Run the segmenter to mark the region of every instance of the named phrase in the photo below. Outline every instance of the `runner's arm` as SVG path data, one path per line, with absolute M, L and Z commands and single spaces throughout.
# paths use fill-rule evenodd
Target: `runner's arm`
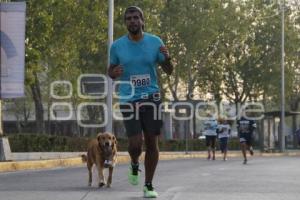
M 171 75 L 173 71 L 173 65 L 171 61 L 171 58 L 166 59 L 162 64 L 161 62 L 161 64 L 163 71 L 169 75 Z
M 171 61 L 171 56 L 170 58 L 169 52 L 167 48 L 168 47 L 162 46 L 160 48 L 160 52 L 164 55 L 165 59 L 162 63 L 159 64 L 162 66 L 163 71 L 169 75 L 171 75 L 173 70 L 173 65 Z
M 121 65 L 110 64 L 108 71 L 108 74 L 110 78 L 115 79 L 122 75 L 123 71 L 123 67 L 122 69 Z

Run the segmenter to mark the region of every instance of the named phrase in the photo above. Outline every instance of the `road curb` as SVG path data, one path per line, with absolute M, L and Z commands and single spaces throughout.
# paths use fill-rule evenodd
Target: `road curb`
M 30 170 L 62 167 L 81 166 L 85 164 L 82 161 L 81 157 L 75 157 L 73 158 L 53 159 L 45 160 L 23 161 L 0 162 L 0 172 L 7 172 L 23 170 Z M 160 160 L 188 159 L 197 158 L 206 158 L 208 153 L 204 152 L 191 152 L 187 153 L 183 152 L 160 152 Z M 300 156 L 300 151 L 298 152 L 272 153 L 267 153 L 255 152 L 255 156 L 273 157 L 284 156 Z M 118 155 L 118 164 L 129 163 L 130 160 L 128 154 L 122 152 L 121 155 Z M 228 153 L 228 157 L 241 157 L 241 152 L 232 152 Z M 220 153 L 217 153 L 216 158 L 221 158 Z M 144 153 L 140 159 L 143 160 L 144 158 Z
M 65 167 L 74 166 L 82 164 L 81 158 L 68 158 L 64 159 L 58 159 L 46 160 L 26 161 L 20 161 L 4 162 L 0 162 L 0 172 L 11 171 L 27 170 L 42 169 L 46 168 Z

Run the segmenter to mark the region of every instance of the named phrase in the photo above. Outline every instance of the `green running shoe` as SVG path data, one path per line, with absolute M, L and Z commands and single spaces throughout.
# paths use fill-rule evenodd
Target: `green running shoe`
M 252 146 L 249 150 L 251 156 L 255 155 L 254 154 L 254 152 Z
M 147 186 L 145 185 L 143 190 L 144 192 L 144 198 L 156 198 L 158 197 L 158 193 L 156 192 L 152 186 L 153 185 Z
M 139 169 L 139 165 L 133 166 L 135 165 L 130 165 L 128 173 L 128 182 L 133 185 L 138 185 L 139 183 L 139 173 L 137 172 L 141 171 Z

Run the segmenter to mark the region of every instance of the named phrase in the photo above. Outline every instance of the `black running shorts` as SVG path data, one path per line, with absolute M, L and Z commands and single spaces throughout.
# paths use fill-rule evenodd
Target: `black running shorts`
M 249 146 L 252 146 L 252 142 L 253 138 L 252 140 L 252 134 L 250 133 L 239 133 L 240 143 L 245 143 Z
M 123 104 L 120 105 L 120 109 L 123 117 L 123 122 L 125 126 L 127 136 L 129 137 L 144 133 L 158 135 L 160 134 L 162 126 L 162 122 L 161 115 L 158 114 L 162 111 L 160 111 L 159 106 L 161 103 L 161 101 L 158 101 L 154 102 L 135 102 Z
M 209 146 L 213 148 L 215 148 L 216 144 L 216 140 L 217 136 L 212 136 L 208 135 L 204 137 L 206 137 L 206 146 L 209 147 Z

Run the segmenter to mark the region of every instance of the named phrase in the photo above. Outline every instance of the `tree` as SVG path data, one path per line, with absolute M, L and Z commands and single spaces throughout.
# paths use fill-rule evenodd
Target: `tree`
M 47 0 L 42 2 L 35 0 L 30 0 L 27 5 L 28 12 L 27 16 L 26 39 L 26 81 L 32 91 L 32 96 L 35 103 L 36 112 L 37 132 L 44 132 L 44 109 L 43 102 L 52 102 L 49 93 L 50 82 L 58 80 L 70 80 L 75 89 L 77 78 L 82 73 L 106 73 L 107 37 L 107 15 L 106 11 L 107 5 L 107 1 L 92 1 L 88 0 L 76 1 L 57 0 L 51 1 Z M 75 95 L 75 105 L 78 100 L 76 96 L 76 90 Z
M 192 99 L 195 93 L 204 94 L 212 90 L 217 94 L 218 89 L 213 87 L 218 83 L 218 70 L 213 70 L 211 64 L 214 59 L 216 52 L 216 46 L 219 41 L 219 25 L 222 23 L 221 18 L 224 8 L 224 2 L 214 0 L 210 1 L 204 0 L 199 1 L 193 0 L 184 1 L 174 0 L 168 0 L 161 15 L 161 30 L 170 48 L 172 54 L 176 55 L 174 58 L 175 65 L 174 76 L 170 79 L 163 77 L 167 83 L 172 95 L 175 100 L 179 99 L 178 92 L 178 86 L 184 84 L 186 88 L 185 99 Z M 214 76 L 215 85 L 210 84 L 207 80 L 211 80 L 211 76 Z
M 48 53 L 49 55 L 49 51 L 48 47 L 50 39 L 53 33 L 53 30 L 51 26 L 53 22 L 53 17 L 51 14 L 51 1 L 44 1 L 32 0 L 27 2 L 27 9 L 26 34 L 26 52 L 25 56 L 26 78 L 25 77 L 26 84 L 28 84 L 31 90 L 32 97 L 34 101 L 35 107 L 35 114 L 36 118 L 37 132 L 43 133 L 45 129 L 44 122 L 44 112 L 42 96 L 41 91 L 41 84 L 39 78 L 39 73 L 43 72 L 45 68 Z

